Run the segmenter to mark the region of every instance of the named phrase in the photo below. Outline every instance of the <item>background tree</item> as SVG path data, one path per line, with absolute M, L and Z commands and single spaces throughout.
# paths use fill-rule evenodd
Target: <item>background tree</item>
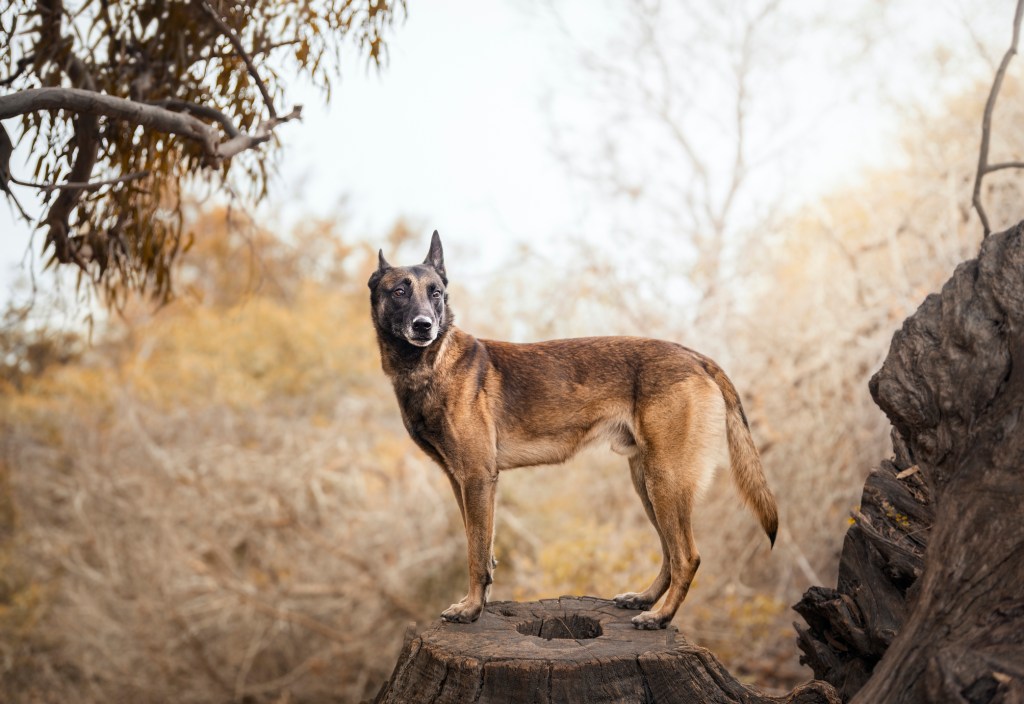
M 771 77 L 786 51 L 775 39 L 793 19 L 778 0 L 732 3 L 691 0 L 679 3 L 630 2 L 617 9 L 622 21 L 607 43 L 596 48 L 577 37 L 576 21 L 561 15 L 562 7 L 552 2 L 551 9 L 581 68 L 581 95 L 552 97 L 553 147 L 569 171 L 584 187 L 621 206 L 621 219 L 615 222 L 616 232 L 682 254 L 622 263 L 635 276 L 641 270 L 662 283 L 669 281 L 688 293 L 688 322 L 699 317 L 720 301 L 733 248 L 754 211 L 768 219 L 763 210 L 779 200 L 777 189 L 756 188 L 758 170 L 777 154 L 785 135 L 773 140 L 752 132 L 750 124 L 765 120 L 764 91 L 773 84 Z M 578 102 L 598 117 L 590 131 L 559 119 L 566 103 Z M 637 319 L 650 291 L 638 290 L 635 296 L 617 297 L 617 305 Z M 648 331 L 666 335 L 665 329 Z
M 73 264 L 113 300 L 128 290 L 148 290 L 165 299 L 171 291 L 171 263 L 191 241 L 183 226 L 182 197 L 191 184 L 211 181 L 230 188 L 241 183 L 257 198 L 267 189 L 268 148 L 279 125 L 300 116 L 300 105 L 281 110 L 286 75 L 306 79 L 329 93 L 345 40 L 350 40 L 378 68 L 385 57 L 384 36 L 405 0 L 138 0 L 110 1 L 14 0 L 0 10 L 0 89 L 0 120 L 19 117 L 14 139 L 0 123 L 0 188 L 17 204 L 11 185 L 31 186 L 42 192 L 45 211 L 38 223 L 46 233 L 43 245 L 49 264 Z M 36 158 L 32 179 L 14 172 L 9 163 L 13 145 L 27 139 Z

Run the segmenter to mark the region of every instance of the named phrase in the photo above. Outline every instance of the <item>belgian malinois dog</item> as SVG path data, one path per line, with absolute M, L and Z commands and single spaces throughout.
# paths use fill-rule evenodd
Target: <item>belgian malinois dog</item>
M 435 230 L 426 259 L 419 265 L 394 267 L 379 252 L 379 266 L 369 279 L 371 307 L 384 371 L 392 381 L 405 426 L 416 444 L 445 470 L 461 512 L 468 543 L 469 585 L 467 596 L 441 613 L 445 621 L 475 622 L 484 608 L 492 582 L 495 494 L 500 470 L 565 461 L 587 444 L 606 440 L 614 451 L 628 457 L 633 484 L 661 540 L 663 564 L 649 588 L 613 597 L 619 607 L 644 610 L 631 620 L 640 629 L 663 628 L 671 621 L 688 591 L 700 562 L 690 524 L 695 502 L 719 465 L 729 465 L 740 492 L 774 545 L 778 525 L 776 502 L 769 488 L 735 388 L 717 364 L 701 354 L 671 342 L 631 337 L 596 337 L 521 344 L 479 339 L 457 328 L 448 302 L 447 279 L 440 237 Z M 661 608 L 652 608 L 667 593 Z

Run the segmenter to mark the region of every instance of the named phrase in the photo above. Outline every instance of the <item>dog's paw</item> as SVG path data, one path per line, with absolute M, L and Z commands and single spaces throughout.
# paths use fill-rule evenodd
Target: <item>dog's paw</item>
M 638 610 L 648 610 L 655 602 L 641 593 L 636 593 L 630 592 L 617 595 L 613 598 L 615 605 L 620 608 Z
M 668 623 L 668 619 L 666 619 L 657 612 L 649 611 L 644 612 L 632 618 L 631 621 L 637 629 L 646 630 L 653 630 L 662 629 L 666 627 Z
M 460 623 L 470 623 L 476 621 L 479 617 L 483 609 L 483 603 L 464 600 L 452 605 L 441 614 L 441 618 L 447 622 Z

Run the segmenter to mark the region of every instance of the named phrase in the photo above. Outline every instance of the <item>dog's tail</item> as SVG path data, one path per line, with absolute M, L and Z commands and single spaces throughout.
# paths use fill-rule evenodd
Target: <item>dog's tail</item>
M 753 441 L 747 420 L 738 395 L 730 380 L 718 369 L 715 379 L 722 392 L 726 407 L 726 426 L 732 477 L 744 501 L 758 518 L 773 547 L 777 535 L 778 525 L 778 515 L 776 501 L 767 484 L 759 454 Z

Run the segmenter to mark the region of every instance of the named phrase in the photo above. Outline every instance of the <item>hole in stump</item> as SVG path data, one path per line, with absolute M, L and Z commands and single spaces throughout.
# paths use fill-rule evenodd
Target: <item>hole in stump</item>
M 520 634 L 548 639 L 573 639 L 577 640 L 595 638 L 601 636 L 603 632 L 598 620 L 587 616 L 576 614 L 567 614 L 563 616 L 551 616 L 541 619 L 527 622 L 517 625 L 516 629 Z

